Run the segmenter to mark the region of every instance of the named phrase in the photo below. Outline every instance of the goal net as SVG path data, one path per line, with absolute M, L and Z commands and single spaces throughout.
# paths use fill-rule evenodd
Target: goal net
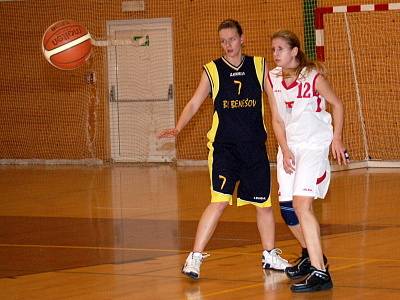
M 400 111 L 398 103 L 400 96 L 400 82 L 397 77 L 400 72 L 400 61 L 398 57 L 400 46 L 400 33 L 398 29 L 400 25 L 400 4 L 394 5 L 359 5 L 335 7 L 323 16 L 324 58 L 329 71 L 332 84 L 345 105 L 345 121 L 344 140 L 350 150 L 353 160 L 362 161 L 400 161 L 400 148 L 399 121 Z
M 400 161 L 399 105 L 400 85 L 397 75 L 400 71 L 399 48 L 399 10 L 382 10 L 358 11 L 353 7 L 370 2 L 359 0 L 296 0 L 278 1 L 274 0 L 210 1 L 167 0 L 163 1 L 145 0 L 141 11 L 127 11 L 126 1 L 61 1 L 42 0 L 38 1 L 0 1 L 0 25 L 5 29 L 0 32 L 0 99 L 2 107 L 0 111 L 0 163 L 26 162 L 113 162 L 115 153 L 125 151 L 127 161 L 147 161 L 150 155 L 156 162 L 159 151 L 165 149 L 174 154 L 167 160 L 204 165 L 208 154 L 206 135 L 211 126 L 213 109 L 212 101 L 208 98 L 191 121 L 172 143 L 160 143 L 155 137 L 159 129 L 173 125 L 196 89 L 204 64 L 222 54 L 218 39 L 217 26 L 223 19 L 232 18 L 239 20 L 244 29 L 246 54 L 266 57 L 270 68 L 274 68 L 270 43 L 272 33 L 282 28 L 290 29 L 298 35 L 307 54 L 312 58 L 316 58 L 315 44 L 321 41 L 314 28 L 315 8 L 331 8 L 323 14 L 324 54 L 330 81 L 345 107 L 344 141 L 354 161 Z M 47 63 L 41 52 L 41 38 L 48 26 L 62 19 L 72 19 L 86 26 L 94 39 L 93 53 L 88 62 L 77 70 L 65 71 L 56 69 Z M 136 34 L 127 34 L 129 40 L 119 37 L 120 31 L 110 37 L 109 22 L 148 21 L 165 18 L 171 21 L 171 40 L 164 42 L 172 45 L 170 58 L 164 58 L 163 29 L 156 28 L 139 30 Z M 272 130 L 269 106 L 265 105 L 265 121 L 268 132 L 267 148 L 271 162 L 276 161 L 277 143 Z M 165 76 L 167 61 L 171 63 L 171 76 Z M 333 12 L 334 5 L 343 5 L 337 12 Z M 346 5 L 354 12 L 343 12 Z M 124 140 L 116 138 L 124 135 Z

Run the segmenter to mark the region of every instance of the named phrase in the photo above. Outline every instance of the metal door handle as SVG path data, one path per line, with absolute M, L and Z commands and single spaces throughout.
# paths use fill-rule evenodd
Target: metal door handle
M 110 90 L 109 97 L 109 101 L 112 102 L 116 102 L 116 98 L 115 87 L 116 86 L 112 85 Z
M 173 99 L 173 88 L 172 84 L 169 84 L 167 98 L 168 101 Z

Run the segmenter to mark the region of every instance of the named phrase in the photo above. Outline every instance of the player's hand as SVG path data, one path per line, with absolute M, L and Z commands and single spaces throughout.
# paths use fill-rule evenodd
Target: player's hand
M 159 133 L 158 133 L 157 137 L 160 138 L 166 138 L 175 137 L 179 134 L 179 130 L 178 130 L 175 128 L 172 128 L 163 130 Z
M 337 160 L 338 164 L 341 165 L 343 164 L 346 165 L 350 162 L 350 158 L 349 154 L 343 144 L 342 140 L 339 138 L 334 138 L 332 142 L 332 147 L 331 145 L 332 150 L 332 154 L 334 159 Z
M 287 151 L 283 151 L 283 167 L 286 173 L 291 174 L 295 171 L 295 158 L 293 154 L 290 150 L 285 150 Z

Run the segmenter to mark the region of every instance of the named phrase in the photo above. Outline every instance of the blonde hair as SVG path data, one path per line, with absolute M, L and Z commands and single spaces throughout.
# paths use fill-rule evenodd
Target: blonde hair
M 315 69 L 322 75 L 326 77 L 327 73 L 325 66 L 321 63 L 317 61 L 311 60 L 308 58 L 306 54 L 302 51 L 299 38 L 292 32 L 288 30 L 281 30 L 276 32 L 272 35 L 271 40 L 278 38 L 280 38 L 286 41 L 290 47 L 292 49 L 296 47 L 298 48 L 298 52 L 296 58 L 299 64 L 293 71 L 298 77 L 303 69 L 306 68 L 306 72 L 312 71 L 310 70 Z

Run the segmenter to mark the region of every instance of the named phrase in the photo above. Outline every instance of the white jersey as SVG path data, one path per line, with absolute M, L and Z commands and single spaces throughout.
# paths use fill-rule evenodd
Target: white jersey
M 326 110 L 326 100 L 315 90 L 315 82 L 319 74 L 316 70 L 312 70 L 307 73 L 305 67 L 295 82 L 287 86 L 282 77 L 282 68 L 278 67 L 269 72 L 269 78 L 273 91 L 277 105 L 278 112 L 284 123 L 285 127 L 287 142 L 289 146 L 323 147 L 329 147 L 333 137 L 333 129 L 331 123 L 332 119 L 330 114 Z

